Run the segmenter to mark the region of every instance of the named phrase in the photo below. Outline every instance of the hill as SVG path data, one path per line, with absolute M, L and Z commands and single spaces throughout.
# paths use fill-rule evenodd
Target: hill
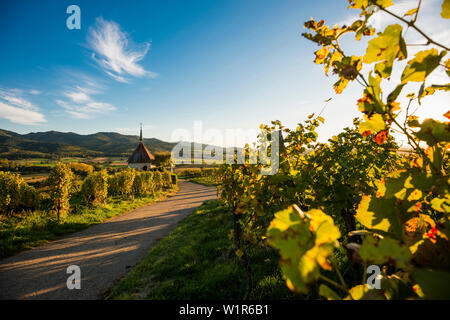
M 16 159 L 37 157 L 50 158 L 56 156 L 73 157 L 114 156 L 129 156 L 138 143 L 140 137 L 132 135 L 124 135 L 114 132 L 102 132 L 86 135 L 82 135 L 70 132 L 67 133 L 54 131 L 30 133 L 22 135 L 14 132 L 0 129 L 0 158 Z M 176 143 L 167 142 L 154 138 L 144 139 L 144 143 L 152 153 L 163 152 L 170 152 Z

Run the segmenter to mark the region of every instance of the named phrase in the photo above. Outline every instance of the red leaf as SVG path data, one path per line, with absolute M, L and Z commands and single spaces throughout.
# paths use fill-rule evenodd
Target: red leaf
M 385 142 L 387 141 L 387 137 L 388 133 L 389 130 L 382 130 L 384 131 L 380 131 L 374 138 L 374 141 L 378 143 L 377 144 L 381 145 Z

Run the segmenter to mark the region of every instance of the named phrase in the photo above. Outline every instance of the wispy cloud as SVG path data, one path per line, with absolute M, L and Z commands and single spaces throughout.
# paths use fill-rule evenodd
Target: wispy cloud
M 97 93 L 97 91 L 90 88 L 85 88 L 78 86 L 77 85 L 76 90 L 74 90 L 65 92 L 65 96 L 71 99 L 73 102 L 78 103 L 84 103 L 90 101 L 91 101 L 91 99 L 90 95 L 93 94 Z
M 104 113 L 115 110 L 117 109 L 114 106 L 108 103 L 100 102 L 89 102 L 81 105 L 68 102 L 61 100 L 56 100 L 56 103 L 65 109 L 67 113 L 75 118 L 80 119 L 90 119 L 96 114 Z
M 87 86 L 77 86 L 73 89 L 65 91 L 63 94 L 66 98 L 66 100 L 61 99 L 57 99 L 56 102 L 58 105 L 65 109 L 68 114 L 75 118 L 82 119 L 89 119 L 93 118 L 96 114 L 100 114 L 105 113 L 116 110 L 115 106 L 109 103 L 105 102 L 101 102 L 94 100 L 92 96 L 100 93 L 96 84 L 92 82 L 87 82 L 83 83 Z
M 145 70 L 139 63 L 146 55 L 150 47 L 150 43 L 148 42 L 138 46 L 132 45 L 132 41 L 129 35 L 121 30 L 120 26 L 116 23 L 112 21 L 106 21 L 100 17 L 97 18 L 95 26 L 89 29 L 88 38 L 88 43 L 93 52 L 92 57 L 104 70 L 107 74 L 117 81 L 122 82 L 129 82 L 127 76 L 142 77 L 146 76 L 155 78 L 158 74 Z
M 115 132 L 116 131 L 123 134 L 139 134 L 139 128 L 141 128 L 137 126 L 134 128 L 115 128 Z M 144 133 L 149 130 L 153 129 L 155 127 L 151 125 L 143 125 L 142 128 Z
M 17 89 L 6 89 L 0 88 L 0 117 L 4 118 L 14 123 L 22 124 L 27 125 L 34 125 L 46 122 L 45 116 L 40 112 L 38 107 L 31 102 L 22 96 L 24 95 L 23 90 Z

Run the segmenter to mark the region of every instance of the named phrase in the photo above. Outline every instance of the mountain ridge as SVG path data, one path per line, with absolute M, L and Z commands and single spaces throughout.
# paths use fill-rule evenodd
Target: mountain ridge
M 136 147 L 139 142 L 139 136 L 135 135 L 126 135 L 115 132 L 100 132 L 84 135 L 71 132 L 61 132 L 52 130 L 43 132 L 33 132 L 25 134 L 21 134 L 8 130 L 0 129 L 0 158 L 14 159 L 38 157 L 49 158 L 57 156 L 72 156 L 81 157 L 104 156 L 128 156 Z M 176 143 L 162 141 L 156 138 L 145 138 L 144 143 L 152 153 L 165 152 L 170 152 Z

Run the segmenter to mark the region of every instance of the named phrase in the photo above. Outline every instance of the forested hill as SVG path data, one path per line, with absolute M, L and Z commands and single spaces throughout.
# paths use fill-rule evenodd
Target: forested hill
M 22 135 L 11 131 L 0 129 L 0 158 L 16 159 L 20 158 L 62 156 L 128 156 L 132 152 L 139 142 L 139 137 L 132 135 L 125 135 L 114 132 L 102 132 L 86 135 L 82 135 L 70 132 L 67 133 L 54 131 L 31 133 Z M 152 153 L 163 152 L 170 152 L 175 144 L 167 142 L 154 138 L 144 139 L 145 144 Z

